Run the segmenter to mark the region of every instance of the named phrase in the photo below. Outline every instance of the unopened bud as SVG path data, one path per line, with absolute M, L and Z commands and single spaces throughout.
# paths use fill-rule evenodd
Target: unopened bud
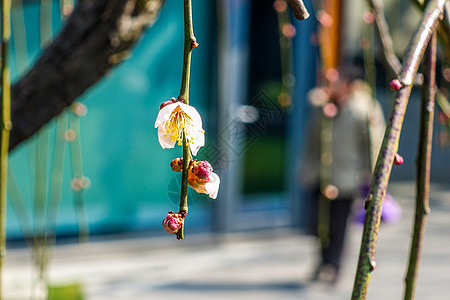
M 195 176 L 191 176 L 191 172 L 189 175 L 188 182 L 189 186 L 191 186 L 193 188 L 198 188 L 200 185 L 199 179 L 200 180 L 199 178 L 194 175 Z
M 372 24 L 375 20 L 375 16 L 373 12 L 371 11 L 365 11 L 362 16 L 363 19 L 365 23 L 370 24 Z
M 404 162 L 404 160 L 402 156 L 401 156 L 397 153 L 396 152 L 394 159 L 394 164 L 397 166 L 402 165 Z
M 209 179 L 209 175 L 213 170 L 213 169 L 210 163 L 206 161 L 200 161 L 194 163 L 193 172 L 198 178 L 203 179 Z
M 209 174 L 207 178 L 203 179 L 200 178 L 194 174 L 195 173 L 190 171 L 188 174 L 188 182 L 189 186 L 190 186 L 195 189 L 195 188 L 199 188 L 202 184 L 203 185 L 210 181 Z
M 169 215 L 165 217 L 162 223 L 163 228 L 169 233 L 171 234 L 175 234 L 179 231 L 182 226 L 184 222 L 184 220 L 180 213 L 173 213 L 173 211 L 169 211 Z
M 183 158 L 181 157 L 182 158 L 177 158 L 171 161 L 171 169 L 176 172 L 181 172 L 183 168 Z
M 392 90 L 396 91 L 400 90 L 403 86 L 403 84 L 397 79 L 393 79 L 390 83 L 389 85 L 391 89 Z
M 173 103 L 172 101 L 168 100 L 169 101 L 165 101 L 160 105 L 160 109 L 164 108 L 164 107 Z

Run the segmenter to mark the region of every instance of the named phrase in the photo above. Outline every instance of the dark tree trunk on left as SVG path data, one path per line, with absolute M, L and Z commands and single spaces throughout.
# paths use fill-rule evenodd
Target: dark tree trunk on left
M 13 125 L 10 141 L 10 151 L 19 144 L 33 135 L 40 128 L 54 117 L 58 115 L 78 97 L 110 71 L 114 67 L 130 55 L 131 48 L 139 38 L 147 27 L 151 26 L 157 18 L 165 0 L 79 0 L 61 32 L 51 45 L 47 48 L 31 70 L 25 76 L 12 86 L 12 101 L 11 116 Z

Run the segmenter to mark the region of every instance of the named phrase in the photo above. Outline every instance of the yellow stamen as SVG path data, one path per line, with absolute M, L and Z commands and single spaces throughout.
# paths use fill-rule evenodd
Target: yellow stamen
M 178 145 L 182 145 L 182 132 L 186 129 L 188 125 L 194 126 L 192 123 L 193 120 L 182 110 L 180 106 L 177 106 L 172 112 L 168 119 L 164 125 L 166 132 L 169 136 L 171 141 L 172 142 L 178 141 Z

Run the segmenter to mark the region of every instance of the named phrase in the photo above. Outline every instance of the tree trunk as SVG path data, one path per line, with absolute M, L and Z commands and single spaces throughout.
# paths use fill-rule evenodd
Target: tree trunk
M 11 115 L 13 126 L 10 139 L 10 150 L 29 138 L 40 128 L 54 117 L 58 115 L 78 97 L 110 71 L 114 67 L 130 55 L 130 49 L 140 37 L 145 29 L 153 24 L 166 0 L 79 0 L 61 32 L 51 45 L 47 48 L 31 70 L 22 78 L 12 86 L 12 102 Z

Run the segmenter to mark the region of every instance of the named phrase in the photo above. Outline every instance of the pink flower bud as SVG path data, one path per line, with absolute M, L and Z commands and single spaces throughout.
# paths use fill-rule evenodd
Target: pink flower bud
M 160 106 L 160 110 L 161 109 L 168 105 L 173 104 L 173 102 L 169 100 L 168 101 L 164 101 Z
M 201 182 L 201 181 L 203 181 L 194 175 L 190 175 L 193 173 L 189 172 L 188 181 L 189 186 L 191 186 L 193 188 L 198 188 L 201 184 Z
M 175 234 L 179 231 L 182 226 L 184 222 L 184 220 L 181 215 L 180 213 L 173 213 L 173 211 L 169 211 L 168 214 L 162 222 L 163 227 L 167 232 L 171 234 Z
M 199 47 L 199 43 L 197 41 L 193 41 L 191 44 L 192 49 Z
M 389 85 L 391 89 L 392 90 L 396 91 L 400 90 L 403 86 L 403 84 L 397 79 L 393 79 L 390 83 Z
M 363 17 L 364 22 L 368 24 L 372 24 L 375 20 L 375 16 L 373 12 L 369 11 L 365 11 L 363 14 L 362 19 Z
M 173 97 L 169 100 L 165 101 L 160 105 L 160 109 L 164 108 L 166 106 L 174 103 L 180 100 L 176 99 L 178 98 Z
M 181 172 L 183 168 L 183 158 L 181 157 L 182 158 L 177 158 L 171 161 L 171 169 L 176 172 Z
M 198 162 L 194 162 L 193 172 L 198 178 L 203 179 L 209 179 L 209 175 L 212 171 L 213 169 L 210 163 L 206 161 L 200 161 Z
M 394 164 L 397 166 L 402 165 L 404 162 L 404 160 L 402 156 L 401 156 L 397 153 L 396 152 L 394 159 Z
M 202 185 L 206 184 L 209 180 L 209 173 L 207 177 L 208 178 L 203 179 L 199 178 L 194 172 L 193 170 L 188 172 L 188 183 L 193 189 L 200 187 L 200 185 Z

